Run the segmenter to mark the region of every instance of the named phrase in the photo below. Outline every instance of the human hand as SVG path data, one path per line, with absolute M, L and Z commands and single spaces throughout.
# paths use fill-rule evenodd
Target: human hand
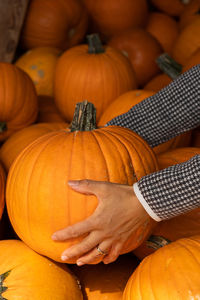
M 99 202 L 97 207 L 93 214 L 85 220 L 58 231 L 53 234 L 52 239 L 56 241 L 63 241 L 72 238 L 76 238 L 84 234 L 88 234 L 81 242 L 67 249 L 63 252 L 61 257 L 64 261 L 75 257 L 79 257 L 77 261 L 78 265 L 99 263 L 102 259 L 104 263 L 109 263 L 115 261 L 119 255 L 123 252 L 123 248 L 127 243 L 132 235 L 137 234 L 138 231 L 146 231 L 146 227 L 150 220 L 149 216 L 144 209 L 135 195 L 132 186 L 116 184 L 107 182 L 103 182 L 88 180 L 82 180 L 78 181 L 70 181 L 68 182 L 72 189 L 83 194 L 94 195 L 97 197 Z M 100 249 L 98 252 L 97 245 Z M 102 255 L 101 251 L 106 255 Z

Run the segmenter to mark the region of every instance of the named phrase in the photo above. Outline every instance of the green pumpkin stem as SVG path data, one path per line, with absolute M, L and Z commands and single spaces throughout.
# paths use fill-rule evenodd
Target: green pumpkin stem
M 86 100 L 82 102 L 76 104 L 74 116 L 71 124 L 70 127 L 71 132 L 76 131 L 89 131 L 93 130 L 97 128 L 96 123 L 96 110 L 93 104 Z
M 88 43 L 88 53 L 93 54 L 97 54 L 104 53 L 105 51 L 105 50 L 100 39 L 99 35 L 95 33 L 96 34 L 91 34 L 86 36 Z
M 170 242 L 171 244 L 171 241 L 161 236 L 159 236 L 151 235 L 147 241 L 146 240 L 146 244 L 148 248 L 152 248 L 156 250 L 164 246 L 169 244 Z
M 8 300 L 2 296 L 2 293 L 6 291 L 7 289 L 8 288 L 3 285 L 5 279 L 7 278 L 11 271 L 8 271 L 0 275 L 0 300 Z
M 0 133 L 4 132 L 7 128 L 6 122 L 0 122 Z
M 175 79 L 181 74 L 182 69 L 182 65 L 181 65 L 178 63 L 166 53 L 161 54 L 156 60 L 157 63 L 160 69 L 172 79 L 174 80 Z

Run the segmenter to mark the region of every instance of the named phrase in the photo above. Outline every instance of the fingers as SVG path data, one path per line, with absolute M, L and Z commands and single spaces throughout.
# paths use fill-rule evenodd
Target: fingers
M 63 261 L 76 257 L 80 257 L 81 255 L 85 255 L 86 253 L 90 251 L 100 243 L 101 243 L 102 239 L 102 236 L 96 231 L 94 231 L 91 233 L 84 239 L 79 243 L 67 249 L 62 253 L 61 258 Z
M 121 242 L 120 242 L 116 244 L 112 246 L 112 247 L 107 255 L 103 258 L 103 262 L 106 264 L 114 262 L 118 257 L 119 256 L 121 251 L 123 247 L 123 243 Z
M 108 253 L 110 249 L 112 246 L 112 241 L 110 240 L 106 240 L 101 243 L 100 242 L 98 246 L 100 250 L 100 251 L 98 251 L 97 246 L 91 251 L 85 255 L 81 257 L 77 260 L 77 265 L 80 266 L 84 265 L 85 264 L 96 264 L 103 260 L 103 259 L 105 255 L 101 253 L 101 251 L 106 253 Z

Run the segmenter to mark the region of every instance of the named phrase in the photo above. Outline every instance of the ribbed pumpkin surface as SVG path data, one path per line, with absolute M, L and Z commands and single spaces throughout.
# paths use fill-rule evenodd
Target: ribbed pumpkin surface
M 77 239 L 64 242 L 55 242 L 51 240 L 51 236 L 55 231 L 82 220 L 91 215 L 97 205 L 97 197 L 84 195 L 76 192 L 69 188 L 67 184 L 68 180 L 82 179 L 90 179 L 131 185 L 137 180 L 146 174 L 153 172 L 157 169 L 157 163 L 153 152 L 147 144 L 140 137 L 130 130 L 123 128 L 112 126 L 87 132 L 76 131 L 72 133 L 62 130 L 48 134 L 36 140 L 19 155 L 11 167 L 8 178 L 7 189 L 7 206 L 10 219 L 15 230 L 23 241 L 36 251 L 57 261 L 61 261 L 60 256 L 65 249 L 73 244 L 77 243 Z M 136 247 L 149 231 L 151 226 L 146 224 L 140 228 L 125 246 L 122 252 L 127 252 Z
M 0 218 L 2 217 L 5 201 L 5 186 L 6 182 L 5 177 L 5 173 L 3 168 L 1 164 L 0 165 Z
M 54 262 L 38 254 L 25 245 L 23 242 L 15 240 L 4 240 L 0 242 L 0 272 L 1 282 L 0 299 L 15 300 L 19 299 L 24 300 L 49 300 L 53 299 L 58 300 L 64 300 L 68 299 L 73 300 L 79 300 L 83 299 L 77 280 L 72 274 L 66 266 Z M 2 275 L 6 273 L 5 279 L 2 280 Z M 6 291 L 2 292 L 3 288 Z

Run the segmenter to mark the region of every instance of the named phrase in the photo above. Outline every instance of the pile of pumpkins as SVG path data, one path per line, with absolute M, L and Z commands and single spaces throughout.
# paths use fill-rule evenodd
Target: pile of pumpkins
M 63 250 L 80 241 L 76 239 L 64 242 L 56 242 L 51 239 L 51 234 L 60 229 L 85 219 L 92 214 L 98 203 L 97 197 L 75 193 L 67 184 L 68 180 L 90 179 L 131 185 L 142 177 L 175 164 L 184 162 L 200 152 L 200 129 L 198 128 L 174 138 L 152 149 L 142 138 L 129 129 L 115 126 L 105 126 L 108 121 L 126 112 L 132 107 L 146 98 L 151 101 L 153 95 L 193 66 L 200 63 L 200 0 L 37 0 L 30 0 L 15 60 L 12 64 L 0 61 L 0 215 L 6 216 L 6 210 L 16 236 L 11 239 L 4 234 L 0 243 L 0 299 L 37 300 L 41 299 L 76 300 L 151 300 L 158 299 L 175 300 L 200 299 L 200 208 L 183 215 L 158 223 L 149 218 L 148 226 L 136 232 L 130 238 L 117 261 L 108 265 L 99 264 L 77 267 L 73 259 L 63 263 L 60 257 Z

